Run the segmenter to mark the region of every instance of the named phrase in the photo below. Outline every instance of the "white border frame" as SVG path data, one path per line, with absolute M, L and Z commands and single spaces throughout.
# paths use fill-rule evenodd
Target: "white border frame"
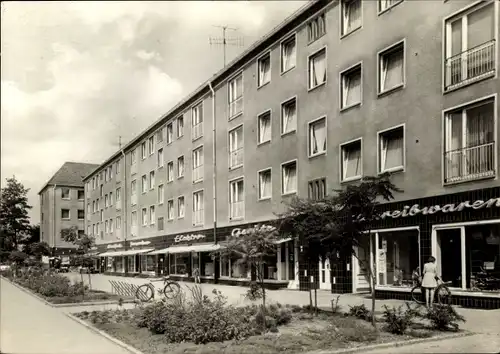
M 155 133 L 151 134 L 147 139 L 147 157 L 154 155 L 155 149 L 156 144 Z M 150 144 L 150 140 L 152 139 L 152 144 Z M 149 151 L 151 150 L 152 152 Z
M 173 120 L 166 124 L 165 129 L 165 145 L 168 146 L 172 144 L 174 140 L 174 120 Z M 168 130 L 169 126 L 171 127 L 172 131 L 172 139 L 169 143 L 168 138 Z
M 175 219 L 175 215 L 176 215 L 175 211 L 175 207 L 174 198 L 172 198 L 167 200 L 167 222 L 173 222 Z M 173 213 L 174 217 L 172 218 L 169 217 L 169 202 L 172 202 Z
M 163 195 L 163 202 L 160 202 L 159 198 L 158 198 L 160 194 L 159 195 L 160 187 L 161 186 L 163 186 L 163 193 L 165 193 L 165 185 L 166 184 L 162 183 L 158 185 L 157 192 L 157 203 L 159 206 L 164 205 L 165 195 Z
M 404 2 L 404 0 L 400 0 L 396 2 L 390 6 L 385 9 L 382 10 L 381 7 L 381 0 L 377 0 L 377 15 L 379 16 L 385 13 L 390 11 L 391 10 L 395 7 L 403 2 Z
M 177 162 L 177 175 L 176 179 L 180 179 L 184 178 L 186 171 L 186 161 L 184 153 L 183 155 L 179 155 L 176 160 Z M 183 171 L 183 175 L 179 176 L 179 160 L 182 156 L 184 163 L 183 161 L 184 166 Z
M 272 199 L 272 191 L 273 193 L 272 183 L 273 179 L 272 178 L 272 167 L 268 167 L 257 171 L 257 201 L 263 201 L 270 200 Z M 260 174 L 263 172 L 267 172 L 265 171 L 270 171 L 271 175 L 271 196 L 269 197 L 267 197 L 261 198 L 260 193 Z
M 227 148 L 228 154 L 228 169 L 231 171 L 235 170 L 244 166 L 244 126 L 243 128 L 244 123 L 241 123 L 233 127 L 228 130 L 227 138 L 227 142 L 228 150 Z M 231 133 L 240 128 L 242 129 L 242 143 L 243 157 L 243 161 L 240 165 L 232 166 L 230 165 L 231 161 L 230 141 L 230 137 Z
M 139 210 L 141 210 L 141 226 L 144 227 L 148 226 L 148 209 L 147 207 L 143 207 Z M 146 212 L 146 223 L 144 223 L 143 217 L 143 213 L 144 209 Z
M 298 179 L 299 181 L 298 166 L 298 160 L 296 157 L 295 159 L 289 160 L 284 162 L 280 164 L 280 192 L 281 196 L 298 195 L 299 184 Z M 296 171 L 297 183 L 295 191 L 289 192 L 284 193 L 283 178 L 283 166 L 296 162 L 295 163 L 296 165 Z
M 356 63 L 339 72 L 339 102 L 340 112 L 343 112 L 355 107 L 361 107 L 363 104 L 363 86 L 364 80 L 363 76 L 364 72 L 363 67 L 363 60 Z M 344 81 L 343 79 L 345 74 L 353 73 L 358 67 L 358 65 L 361 72 L 360 95 L 360 102 L 353 104 L 349 106 L 343 107 L 343 91 Z
M 191 223 L 193 227 L 203 227 L 205 223 L 205 199 L 204 188 L 200 188 L 202 189 L 194 190 L 192 193 L 192 205 L 191 209 L 192 213 L 191 218 Z M 202 194 L 203 192 L 203 223 L 199 224 L 194 224 L 194 211 L 195 213 L 194 206 L 194 195 L 201 192 Z
M 177 214 L 176 218 L 179 219 L 183 219 L 185 218 L 186 210 L 186 201 L 184 193 L 183 195 L 176 196 L 177 206 Z M 184 214 L 183 216 L 179 216 L 179 199 L 182 198 L 183 198 L 184 202 Z
M 271 55 L 271 51 L 270 49 L 268 50 L 263 52 L 256 60 L 256 76 L 257 90 L 271 83 L 272 79 L 272 64 Z M 269 69 L 270 73 L 270 78 L 268 82 L 262 84 L 259 82 L 260 64 L 261 60 L 266 57 L 267 55 L 269 59 L 269 65 L 270 65 Z
M 204 170 L 205 162 L 204 149 L 204 145 L 203 143 L 195 147 L 191 150 L 191 162 L 192 160 L 191 168 L 192 175 L 195 167 L 194 164 L 193 154 L 194 156 L 194 151 L 195 151 L 201 148 L 202 149 L 203 161 L 203 168 Z M 192 184 L 194 184 L 202 182 L 205 179 L 203 178 L 199 180 L 193 180 L 193 176 L 191 175 Z M 206 170 L 202 171 L 205 172 L 205 171 Z
M 61 211 L 60 216 L 61 214 L 61 220 L 71 220 L 71 211 L 68 207 L 68 209 L 66 208 L 62 208 L 60 209 Z M 62 211 L 64 210 L 68 210 L 68 218 L 63 218 L 62 215 Z
M 339 179 L 340 183 L 345 183 L 363 179 L 364 168 L 363 167 L 364 163 L 363 144 L 363 137 L 359 137 L 339 144 Z M 358 141 L 360 142 L 360 146 L 361 152 L 360 150 L 361 166 L 361 175 L 347 178 L 345 180 L 343 177 L 343 148 L 347 146 L 356 142 Z
M 326 114 L 307 122 L 307 154 L 309 159 L 324 155 L 327 155 L 328 145 L 328 129 L 327 116 Z M 325 123 L 325 131 L 326 149 L 323 151 L 315 154 L 311 154 L 310 149 L 310 140 L 311 138 L 310 133 L 310 129 L 312 125 L 324 119 Z
M 246 188 L 245 187 L 245 180 L 244 175 L 240 175 L 240 176 L 233 178 L 229 179 L 228 182 L 228 218 L 229 222 L 235 221 L 239 221 L 244 220 L 245 216 L 245 203 L 246 199 L 245 192 Z M 240 180 L 243 181 L 243 194 L 244 198 L 243 203 L 243 216 L 239 217 L 232 218 L 231 215 L 231 185 L 232 183 L 240 181 Z
M 441 183 L 442 187 L 455 185 L 468 182 L 476 182 L 482 180 L 498 180 L 498 163 L 499 165 L 498 148 L 499 129 L 498 122 L 498 93 L 483 96 L 474 100 L 462 103 L 459 105 L 447 108 L 441 111 L 441 144 L 440 146 L 441 152 L 440 156 L 442 156 L 440 160 L 441 170 Z M 494 158 L 495 176 L 454 182 L 450 183 L 445 183 L 445 158 L 444 154 L 446 149 L 446 136 L 445 138 L 446 130 L 446 121 L 447 113 L 455 110 L 467 108 L 465 107 L 470 106 L 492 99 L 493 99 L 494 138 L 493 138 L 495 143 L 494 148 L 495 157 Z
M 297 48 L 298 50 L 297 41 L 297 31 L 294 31 L 294 32 L 290 34 L 285 36 L 283 40 L 281 40 L 279 44 L 280 56 L 280 76 L 284 75 L 297 67 Z M 295 65 L 287 70 L 283 70 L 283 47 L 284 43 L 293 39 L 295 43 L 296 52 L 295 50 Z
M 164 147 L 161 147 L 157 149 L 157 154 L 156 169 L 159 170 L 163 168 L 164 168 L 165 163 L 164 158 L 165 157 L 164 154 Z M 158 164 L 158 157 L 160 156 L 159 152 L 161 149 L 163 156 L 162 160 L 162 164 L 160 167 Z
M 156 183 L 156 170 L 153 170 L 149 172 L 148 177 L 149 175 L 148 191 L 151 191 L 155 189 Z M 151 180 L 152 182 L 151 176 L 153 175 L 154 184 L 152 186 Z
M 363 0 L 359 0 L 361 5 L 361 25 L 358 27 L 348 32 L 344 33 L 343 34 L 344 28 L 344 5 L 354 0 L 340 0 L 339 15 L 339 22 L 340 26 L 339 30 L 340 38 L 341 40 L 345 38 L 351 34 L 363 29 L 363 24 L 364 20 L 363 15 Z
M 61 187 L 61 200 L 71 200 L 71 188 L 67 187 Z M 63 189 L 67 189 L 68 191 L 68 197 L 66 198 L 63 197 Z
M 292 134 L 297 132 L 298 122 L 299 117 L 298 108 L 298 97 L 299 96 L 295 95 L 288 98 L 280 103 L 280 136 L 282 137 L 287 135 Z M 295 100 L 296 110 L 296 128 L 293 130 L 287 132 L 283 132 L 283 106 L 292 101 L 293 100 Z
M 244 67 L 242 67 L 242 68 L 238 70 L 227 79 L 226 78 L 227 92 L 227 109 L 228 121 L 231 121 L 243 115 L 245 107 L 244 104 L 244 97 L 245 93 L 244 86 Z M 234 80 L 240 76 L 241 74 L 242 86 L 242 94 L 241 98 L 243 102 L 242 103 L 242 111 L 232 116 L 230 116 L 230 104 L 233 103 L 229 101 L 230 97 L 230 82 Z
M 204 105 L 204 99 L 200 99 L 194 104 L 190 107 L 191 117 L 191 127 L 190 125 L 191 131 L 191 141 L 194 142 L 198 140 L 204 136 L 204 126 L 205 118 Z M 194 132 L 193 125 L 193 112 L 196 107 L 200 106 L 201 104 L 201 109 L 203 122 L 198 123 L 202 125 L 202 129 L 201 135 L 195 138 L 193 136 L 193 130 Z
M 148 175 L 146 174 L 147 175 L 142 175 L 141 178 L 141 194 L 145 194 L 147 193 L 149 189 L 148 188 Z M 146 189 L 144 192 L 144 182 L 143 184 L 144 178 L 142 177 L 147 177 L 145 178 L 146 182 Z
M 407 44 L 406 37 L 404 37 L 383 48 L 377 52 L 376 61 L 377 68 L 376 73 L 377 94 L 377 98 L 384 96 L 398 90 L 406 88 L 407 77 Z M 380 73 L 381 69 L 381 60 L 384 55 L 387 54 L 402 44 L 403 46 L 403 82 L 400 84 L 387 90 L 381 91 L 381 83 L 380 81 L 381 77 Z
M 180 139 L 185 136 L 184 130 L 185 132 L 185 122 L 186 124 L 184 117 L 184 113 L 180 113 L 175 119 L 176 135 L 176 140 Z M 180 118 L 182 118 L 183 124 L 182 135 L 180 136 L 178 135 L 179 131 L 179 123 L 178 123 Z
M 377 174 L 379 175 L 386 172 L 392 173 L 395 172 L 406 172 L 406 145 L 407 141 L 406 136 L 406 123 L 402 123 L 385 129 L 377 132 Z M 381 171 L 380 160 L 380 146 L 381 140 L 380 138 L 383 134 L 400 128 L 404 129 L 403 130 L 403 166 L 393 168 L 386 170 Z
M 328 53 L 327 46 L 326 44 L 321 47 L 309 55 L 307 57 L 307 69 L 306 76 L 307 84 L 306 82 L 307 91 L 308 93 L 318 88 L 326 85 L 328 81 Z M 320 54 L 324 49 L 325 55 L 325 69 L 326 77 L 324 82 L 320 84 L 313 87 L 309 87 L 310 81 L 310 64 L 311 58 L 312 58 Z
M 257 130 L 256 128 L 257 134 L 257 147 L 263 145 L 270 143 L 272 140 L 272 121 L 273 123 L 272 114 L 272 108 L 270 108 L 258 114 L 257 115 Z M 270 117 L 270 126 L 271 132 L 270 131 L 271 136 L 270 139 L 262 142 L 260 142 L 260 118 L 267 113 L 269 113 Z
M 175 167 L 174 162 L 175 161 L 171 160 L 167 162 L 166 167 L 166 184 L 173 183 L 175 179 Z M 171 180 L 169 180 L 169 164 L 172 164 L 172 173 L 173 175 Z
M 156 205 L 154 204 L 152 205 L 150 205 L 148 209 L 149 213 L 149 226 L 152 227 L 156 225 Z M 151 218 L 151 208 L 153 208 L 154 212 L 154 218 Z

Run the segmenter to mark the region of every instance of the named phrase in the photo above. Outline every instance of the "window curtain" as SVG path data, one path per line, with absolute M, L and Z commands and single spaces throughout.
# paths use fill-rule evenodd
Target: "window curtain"
M 351 147 L 344 150 L 343 167 L 343 179 L 359 176 L 361 175 L 361 150 L 356 147 Z
M 296 45 L 295 40 L 292 40 L 285 45 L 284 44 L 283 51 L 283 71 L 285 71 L 295 66 L 296 64 Z
M 267 57 L 266 59 L 259 61 L 259 81 L 260 85 L 262 85 L 270 81 L 270 73 L 271 75 L 270 68 L 270 61 Z
M 490 41 L 495 38 L 494 33 L 494 5 L 492 2 L 491 4 L 483 7 L 467 15 L 467 37 L 468 49 L 473 48 Z M 494 55 L 494 52 L 491 53 Z
M 178 160 L 178 174 L 179 176 L 183 176 L 184 174 L 184 161 L 185 160 L 182 159 Z
M 310 60 L 310 87 L 312 88 L 318 86 L 326 81 L 326 56 L 325 52 L 321 52 L 323 53 L 317 55 Z
M 173 163 L 169 163 L 168 166 L 168 181 L 172 181 L 173 179 L 174 174 Z
M 468 149 L 465 150 L 465 157 L 467 165 L 467 170 L 468 174 L 474 174 L 486 172 L 493 170 L 493 159 L 494 153 L 493 149 L 494 121 L 493 115 L 494 109 L 494 103 L 488 103 L 483 105 L 466 110 L 466 145 Z
M 264 142 L 270 140 L 271 138 L 271 121 L 270 116 L 271 115 L 267 114 L 265 115 L 260 117 L 259 136 L 259 138 L 260 142 Z
M 384 91 L 395 87 L 403 83 L 404 56 L 402 50 L 397 50 L 392 53 L 388 53 L 383 56 L 382 61 L 382 87 L 382 91 Z
M 180 217 L 184 216 L 185 210 L 184 200 L 183 199 L 179 199 L 178 204 L 178 213 Z
M 270 190 L 271 192 L 271 174 L 269 173 L 261 173 L 260 176 L 260 197 L 262 198 L 267 197 L 271 195 Z
M 343 93 L 343 107 L 348 107 L 361 102 L 361 70 L 353 72 L 344 76 Z
M 382 171 L 401 166 L 403 165 L 403 136 L 399 134 L 392 134 L 386 136 L 382 138 Z
M 296 189 L 297 180 L 296 171 L 296 167 L 294 166 L 288 166 L 284 168 L 283 184 L 285 193 L 295 191 Z
M 361 0 L 352 0 L 345 5 L 344 10 L 344 34 L 348 33 L 353 30 L 361 26 Z
M 294 103 L 290 103 L 284 106 L 283 107 L 283 133 L 285 133 L 296 130 L 296 104 Z
M 326 130 L 325 121 L 323 120 L 311 125 L 310 128 L 311 132 L 310 141 L 311 146 L 310 147 L 311 154 L 314 154 L 326 151 Z

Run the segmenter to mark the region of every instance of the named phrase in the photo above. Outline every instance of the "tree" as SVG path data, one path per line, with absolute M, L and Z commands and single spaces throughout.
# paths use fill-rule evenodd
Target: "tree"
M 372 315 L 375 311 L 375 281 L 374 264 L 358 258 L 357 249 L 363 247 L 362 239 L 371 233 L 375 222 L 380 219 L 378 208 L 381 201 L 389 201 L 393 199 L 393 192 L 403 192 L 390 181 L 390 174 L 384 174 L 376 177 L 364 177 L 359 183 L 350 185 L 341 190 L 334 190 L 335 194 L 328 196 L 321 200 L 312 200 L 295 198 L 289 205 L 287 211 L 279 215 L 278 230 L 282 233 L 287 233 L 303 241 L 307 246 L 303 249 L 309 261 L 318 262 L 321 257 L 330 257 L 335 254 L 340 254 L 341 259 L 354 255 L 360 263 L 364 264 L 369 272 L 372 302 Z M 372 316 L 372 322 L 375 327 L 375 317 Z M 365 250 L 366 255 L 370 250 Z
M 41 242 L 41 239 L 40 224 L 35 224 L 37 225 L 30 225 L 29 229 L 27 230 L 27 234 L 25 238 L 21 241 L 22 244 L 26 246 L 35 243 Z
M 74 244 L 77 248 L 77 254 L 84 255 L 88 253 L 95 243 L 95 238 L 91 236 L 84 234 L 78 234 L 78 227 L 72 226 L 73 227 L 66 228 L 61 230 L 61 238 L 66 242 Z
M 27 194 L 29 190 L 24 187 L 15 177 L 5 179 L 7 180 L 7 186 L 1 189 L 0 208 L 0 248 L 7 251 L 16 250 L 21 242 L 27 235 L 30 229 L 28 210 L 32 208 L 28 203 Z
M 25 244 L 24 252 L 28 255 L 36 257 L 37 259 L 41 259 L 42 256 L 49 256 L 51 253 L 50 246 L 45 242 L 33 242 L 35 243 L 30 243 L 26 245 Z
M 19 266 L 23 265 L 26 260 L 27 260 L 28 256 L 26 253 L 19 251 L 12 251 L 9 256 L 9 260 Z

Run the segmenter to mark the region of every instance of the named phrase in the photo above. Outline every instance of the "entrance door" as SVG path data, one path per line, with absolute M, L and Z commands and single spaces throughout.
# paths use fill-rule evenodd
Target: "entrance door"
M 439 258 L 441 271 L 441 277 L 444 282 L 452 282 L 451 286 L 453 287 L 462 288 L 462 259 L 461 228 L 455 229 L 437 230 L 437 238 L 438 250 L 440 250 Z
M 330 262 L 328 258 L 320 260 L 319 266 L 320 274 L 320 289 L 324 289 L 329 290 L 331 289 L 331 283 L 330 266 Z

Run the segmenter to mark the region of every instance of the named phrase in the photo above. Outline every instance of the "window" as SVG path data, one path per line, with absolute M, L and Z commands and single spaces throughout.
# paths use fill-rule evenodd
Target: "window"
M 390 48 L 379 53 L 379 83 L 378 94 L 383 93 L 402 86 L 404 85 L 405 68 L 404 61 L 404 42 L 400 42 Z
M 379 13 L 382 12 L 383 12 L 395 6 L 403 1 L 404 0 L 378 0 L 379 8 Z
M 362 25 L 362 0 L 342 0 L 342 26 L 341 35 L 346 35 L 361 27 Z
M 493 99 L 486 100 L 450 111 L 445 114 L 445 130 L 444 173 L 445 183 L 450 183 L 491 177 L 495 177 L 495 159 L 496 155 L 495 140 L 495 124 L 494 113 L 496 105 Z
M 163 148 L 162 148 L 158 150 L 157 160 L 157 164 L 158 168 L 160 168 L 164 166 L 164 165 Z
M 142 225 L 145 226 L 147 225 L 147 210 L 148 209 L 144 208 L 142 210 Z
M 107 168 L 105 168 L 103 172 L 104 174 L 104 182 L 107 182 L 108 181 L 108 177 Z
M 361 104 L 362 94 L 362 67 L 360 63 L 352 68 L 348 69 L 341 73 L 341 88 L 340 92 L 341 96 L 341 108 L 344 109 L 352 107 Z
M 131 214 L 131 235 L 133 236 L 137 236 L 137 228 L 138 222 L 137 215 L 137 211 L 132 211 Z M 143 220 L 145 216 L 143 214 Z M 144 211 L 145 213 L 145 208 Z
M 323 13 L 322 13 L 308 23 L 307 28 L 308 42 L 310 43 L 316 40 L 325 34 L 326 32 L 325 14 Z
M 109 231 L 109 227 L 108 220 L 105 220 L 105 233 L 108 233 Z
M 115 165 L 115 174 L 118 175 L 120 174 L 121 166 L 121 160 L 118 160 Z
M 229 196 L 230 210 L 230 216 L 229 214 L 230 219 L 243 218 L 244 216 L 244 179 L 238 179 L 229 183 L 230 192 Z
M 89 202 L 87 205 L 87 214 L 91 214 L 92 212 L 91 208 L 91 204 Z
M 183 136 L 184 134 L 184 120 L 182 116 L 177 118 L 177 138 L 179 138 Z
M 182 197 L 178 197 L 177 202 L 178 200 L 178 208 L 177 210 L 178 218 L 183 218 L 185 215 L 185 201 L 184 196 L 180 196 Z
M 62 209 L 61 212 L 61 217 L 62 219 L 69 220 L 70 218 L 70 210 L 68 209 Z
M 164 217 L 158 217 L 158 231 L 160 231 L 164 230 Z
M 272 188 L 271 169 L 266 169 L 268 170 L 260 171 L 259 174 L 259 199 L 268 199 L 272 197 Z
M 196 106 L 192 108 L 192 140 L 195 140 L 203 136 L 203 104 L 202 102 Z
M 100 220 L 101 222 L 104 221 L 104 212 L 101 208 L 100 215 Z
M 270 82 L 271 80 L 271 62 L 270 53 L 267 53 L 257 61 L 258 79 L 258 87 L 260 87 Z
M 115 227 L 117 230 L 121 229 L 121 216 L 117 216 L 116 218 L 116 222 Z
M 103 185 L 101 185 L 100 188 L 100 195 L 102 198 L 103 194 Z
M 133 149 L 135 150 L 132 150 L 130 154 L 131 162 L 132 166 L 134 164 L 136 164 L 137 158 L 137 149 Z
M 177 161 L 178 173 L 178 178 L 180 178 L 184 176 L 184 156 L 180 156 Z
M 155 154 L 154 153 L 154 136 L 155 135 L 151 136 L 148 140 L 149 151 L 149 155 Z
M 116 205 L 116 209 L 121 209 L 121 188 L 117 188 L 116 191 L 115 195 L 116 200 L 115 201 Z
M 105 198 L 104 207 L 107 208 L 109 204 L 108 197 L 107 193 L 105 196 Z
M 324 199 L 326 196 L 326 179 L 324 178 L 313 180 L 308 182 L 308 198 L 316 201 Z
M 62 195 L 62 199 L 66 199 L 69 200 L 70 198 L 70 189 L 68 188 L 62 188 L 61 191 Z
M 203 191 L 193 192 L 193 225 L 195 226 L 199 225 L 203 225 L 204 221 L 204 198 Z
M 445 28 L 446 57 L 445 62 L 445 90 L 453 89 L 495 75 L 496 65 L 496 44 L 497 32 L 495 29 L 495 5 L 493 1 L 488 2 L 484 1 L 477 5 L 447 20 Z
M 148 176 L 144 175 L 142 177 L 142 193 L 146 193 L 147 191 L 147 177 Z
M 230 81 L 228 86 L 229 90 L 229 119 L 230 119 L 242 112 L 243 108 L 243 89 L 242 74 L 240 74 Z
M 270 141 L 271 139 L 271 111 L 268 111 L 258 116 L 258 142 L 259 144 Z
M 362 176 L 362 143 L 360 138 L 358 140 L 341 145 L 341 181 L 347 181 L 363 177 Z
M 156 220 L 155 213 L 155 206 L 150 206 L 149 209 L 149 216 L 150 224 L 153 225 L 154 225 Z
M 379 133 L 379 172 L 387 172 L 404 169 L 404 129 L 403 126 Z
M 296 66 L 296 39 L 295 35 L 289 38 L 282 42 L 281 47 L 281 72 L 284 73 L 290 70 Z
M 108 179 L 110 182 L 113 176 L 113 169 L 111 165 L 109 168 L 108 166 Z
M 309 123 L 309 157 L 315 156 L 326 152 L 326 143 L 327 137 L 326 122 L 326 118 L 321 118 L 317 120 Z
M 95 213 L 97 209 L 96 207 L 96 203 L 94 200 L 92 203 L 92 212 Z
M 164 185 L 162 184 L 161 183 L 158 187 L 158 204 L 163 204 L 164 202 Z
M 134 180 L 132 181 L 131 182 L 131 205 L 136 205 L 137 203 L 137 182 L 138 181 Z
M 229 132 L 229 168 L 235 168 L 243 165 L 243 127 L 242 125 Z
M 281 109 L 281 129 L 282 129 L 281 133 L 284 134 L 296 131 L 297 125 L 297 103 L 296 98 L 293 98 L 282 104 Z
M 153 171 L 152 170 L 149 174 L 149 184 L 150 190 L 154 189 L 155 185 L 155 172 Z
M 167 203 L 167 210 L 168 220 L 173 220 L 174 218 L 174 201 L 172 200 L 168 200 Z
M 323 48 L 308 58 L 308 68 L 309 84 L 308 88 L 311 89 L 315 88 L 325 83 L 327 78 L 326 63 L 326 48 Z
M 85 199 L 85 195 L 84 190 L 78 190 L 77 192 L 78 200 L 83 200 Z
M 146 146 L 146 142 L 143 142 L 141 145 L 141 153 L 142 159 L 145 159 L 147 156 Z
M 173 161 L 169 161 L 167 165 L 167 182 L 172 182 L 174 178 L 174 168 Z
M 200 147 L 194 150 L 193 151 L 193 183 L 196 182 L 203 180 L 203 147 Z
M 289 194 L 297 192 L 297 162 L 295 161 L 282 164 L 282 194 Z
M 78 209 L 77 214 L 79 220 L 83 220 L 85 216 L 85 213 L 83 209 Z
M 159 129 L 156 133 L 156 142 L 159 143 L 163 142 L 164 133 L 164 129 L 163 127 Z
M 173 139 L 173 124 L 171 123 L 167 125 L 166 137 L 166 141 L 167 143 L 168 144 L 172 143 Z

